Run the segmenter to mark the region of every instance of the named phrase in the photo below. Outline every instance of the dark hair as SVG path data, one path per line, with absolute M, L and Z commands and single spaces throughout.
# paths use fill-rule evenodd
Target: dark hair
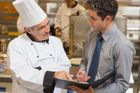
M 105 17 L 108 16 L 108 15 L 112 17 L 112 20 L 114 20 L 117 12 L 118 10 L 118 2 L 115 0 L 89 0 L 88 2 L 87 0 L 88 8 L 96 11 L 98 16 L 100 16 L 102 19 L 103 21 Z

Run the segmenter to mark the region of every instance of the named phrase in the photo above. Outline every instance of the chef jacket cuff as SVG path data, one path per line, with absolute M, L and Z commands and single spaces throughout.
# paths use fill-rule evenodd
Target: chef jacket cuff
M 54 72 L 48 71 L 46 71 L 43 82 L 43 86 L 45 87 L 49 87 L 53 86 L 54 82 Z

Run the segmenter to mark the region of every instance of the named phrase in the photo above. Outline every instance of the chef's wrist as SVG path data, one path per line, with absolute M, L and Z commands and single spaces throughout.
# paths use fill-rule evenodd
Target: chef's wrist
M 53 93 L 55 87 L 54 76 L 54 72 L 48 71 L 47 70 L 44 76 L 43 84 L 43 88 L 44 86 L 43 91 L 45 93 Z
M 44 74 L 43 86 L 45 87 L 52 86 L 54 82 L 54 74 L 55 72 L 50 71 L 46 71 L 45 76 Z

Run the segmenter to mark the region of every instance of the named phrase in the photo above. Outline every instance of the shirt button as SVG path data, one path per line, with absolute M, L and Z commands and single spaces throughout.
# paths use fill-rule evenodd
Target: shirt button
M 52 56 L 52 54 L 49 55 Z

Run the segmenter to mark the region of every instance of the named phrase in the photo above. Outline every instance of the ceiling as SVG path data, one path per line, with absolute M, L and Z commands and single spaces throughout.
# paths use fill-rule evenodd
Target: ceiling
M 11 0 L 0 0 L 0 7 L 1 5 L 0 12 L 0 17 L 1 21 L 0 19 L 0 24 L 7 24 L 11 31 L 17 31 L 16 26 L 16 22 L 18 15 L 14 9 L 11 2 L 13 1 Z M 140 9 L 140 0 L 116 0 L 118 1 L 120 5 L 126 6 L 129 7 L 127 6 L 132 6 L 139 7 Z M 39 0 L 39 4 L 45 11 L 46 7 L 46 3 L 49 2 L 61 2 L 64 0 Z M 85 0 L 79 0 L 79 2 L 83 1 L 82 2 Z M 8 5 L 5 4 L 6 2 L 7 4 Z

